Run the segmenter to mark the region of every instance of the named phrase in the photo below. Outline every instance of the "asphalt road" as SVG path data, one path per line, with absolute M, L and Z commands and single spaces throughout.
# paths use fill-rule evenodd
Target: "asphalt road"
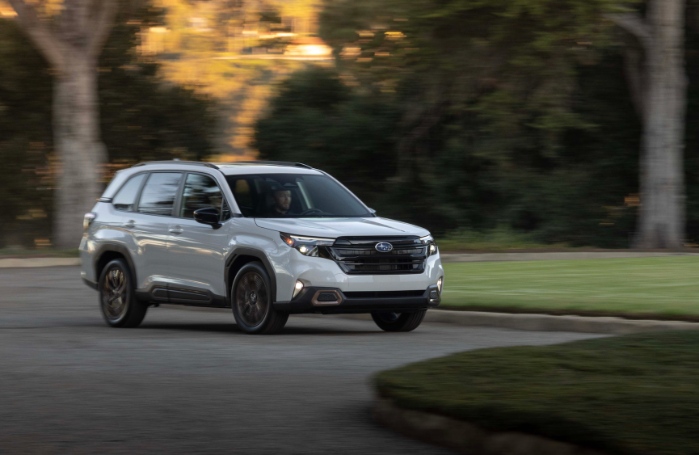
M 229 311 L 152 308 L 139 329 L 111 329 L 103 324 L 97 305 L 97 293 L 81 283 L 77 266 L 28 269 L 0 269 L 0 454 L 42 453 L 71 454 L 119 453 L 359 454 L 440 454 L 449 452 L 405 438 L 376 425 L 371 419 L 372 390 L 369 383 L 373 373 L 399 365 L 459 351 L 497 346 L 549 344 L 590 337 L 579 333 L 533 332 L 461 327 L 427 322 L 411 334 L 382 333 L 372 322 L 328 316 L 292 317 L 282 335 L 253 337 L 239 332 Z

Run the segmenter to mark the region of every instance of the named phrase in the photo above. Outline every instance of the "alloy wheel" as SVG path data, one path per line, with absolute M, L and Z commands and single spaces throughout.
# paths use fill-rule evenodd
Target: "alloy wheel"
M 124 271 L 118 268 L 113 268 L 107 272 L 104 282 L 102 292 L 102 302 L 105 314 L 110 321 L 118 321 L 123 318 L 128 308 L 128 283 Z
M 264 322 L 270 307 L 269 294 L 267 287 L 262 277 L 257 273 L 252 271 L 245 274 L 241 279 L 236 290 L 235 303 L 238 308 L 238 313 L 245 324 L 251 327 L 256 327 Z

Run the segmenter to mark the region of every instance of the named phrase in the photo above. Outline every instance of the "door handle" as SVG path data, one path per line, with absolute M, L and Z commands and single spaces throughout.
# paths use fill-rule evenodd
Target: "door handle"
M 128 220 L 125 224 L 124 222 L 124 227 L 129 228 L 134 228 L 135 226 L 135 221 L 133 220 Z
M 181 226 L 177 225 L 169 228 L 169 233 L 177 235 L 182 234 L 183 230 Z

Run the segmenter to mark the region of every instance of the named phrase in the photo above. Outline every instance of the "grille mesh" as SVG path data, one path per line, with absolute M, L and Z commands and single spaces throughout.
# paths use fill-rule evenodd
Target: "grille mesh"
M 415 274 L 423 272 L 427 249 L 417 237 L 402 237 L 400 238 L 342 238 L 337 240 L 334 245 L 328 248 L 331 258 L 336 261 L 344 272 L 348 274 Z M 389 252 L 378 252 L 375 247 L 378 242 L 387 242 L 392 244 L 393 250 Z

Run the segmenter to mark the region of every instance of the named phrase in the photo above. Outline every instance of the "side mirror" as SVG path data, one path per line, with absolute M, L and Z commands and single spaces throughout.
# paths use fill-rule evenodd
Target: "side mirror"
M 374 216 L 376 216 L 376 210 L 372 208 L 369 208 L 370 213 Z
M 221 228 L 220 219 L 220 214 L 217 208 L 210 207 L 206 207 L 194 211 L 194 220 L 200 223 L 209 225 L 216 229 Z

